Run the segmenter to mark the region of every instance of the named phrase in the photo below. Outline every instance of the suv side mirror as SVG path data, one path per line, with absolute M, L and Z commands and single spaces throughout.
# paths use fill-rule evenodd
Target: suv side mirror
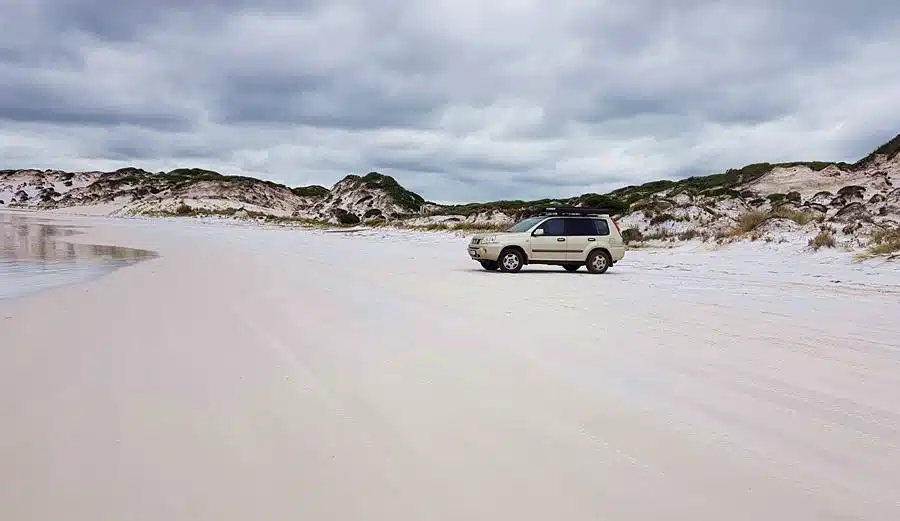
M 539 228 L 535 230 L 532 235 L 535 236 L 540 236 L 544 235 L 544 230 L 543 228 Z

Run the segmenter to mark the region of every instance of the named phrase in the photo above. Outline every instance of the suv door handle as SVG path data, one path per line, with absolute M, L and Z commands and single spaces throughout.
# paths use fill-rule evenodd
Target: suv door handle
M 591 238 L 586 239 L 591 242 L 597 241 L 596 240 L 596 238 L 591 237 Z
M 564 242 L 566 239 L 564 237 L 560 237 L 556 239 L 558 240 L 556 241 L 560 242 Z

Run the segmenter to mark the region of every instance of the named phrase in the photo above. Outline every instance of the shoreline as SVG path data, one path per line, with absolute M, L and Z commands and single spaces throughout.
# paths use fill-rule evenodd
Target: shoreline
M 20 299 L 72 285 L 89 283 L 121 268 L 156 257 L 155 252 L 137 249 L 123 248 L 113 244 L 96 244 L 89 241 L 78 240 L 78 236 L 90 232 L 90 226 L 63 224 L 64 220 L 55 219 L 18 212 L 14 213 L 0 212 L 0 217 L 12 215 L 14 220 L 0 223 L 0 232 L 4 226 L 15 227 L 16 231 L 4 230 L 14 235 L 5 238 L 11 243 L 0 242 L 5 248 L 5 255 L 0 254 L 3 265 L 0 275 L 0 282 L 6 286 L 0 294 L 0 300 L 5 306 Z

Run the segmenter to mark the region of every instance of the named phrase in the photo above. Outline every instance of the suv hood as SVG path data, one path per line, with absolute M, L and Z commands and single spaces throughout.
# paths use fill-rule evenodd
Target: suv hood
M 504 243 L 518 240 L 524 236 L 530 235 L 527 233 L 521 233 L 509 232 L 503 231 L 505 232 L 485 233 L 474 235 L 470 239 L 470 244 L 479 244 L 487 237 L 496 237 L 498 243 Z
M 475 234 L 470 237 L 470 242 L 477 244 L 482 240 L 487 237 L 502 236 L 510 235 L 510 232 L 502 231 L 504 232 L 491 232 Z

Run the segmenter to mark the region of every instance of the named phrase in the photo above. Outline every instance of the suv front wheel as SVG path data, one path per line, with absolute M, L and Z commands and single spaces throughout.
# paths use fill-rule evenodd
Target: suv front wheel
M 480 261 L 480 263 L 483 268 L 484 269 L 488 271 L 496 271 L 499 267 L 499 263 L 496 261 L 482 260 L 484 261 Z
M 507 249 L 502 251 L 499 257 L 499 269 L 503 272 L 514 273 L 520 271 L 524 263 L 524 257 L 517 249 Z
M 595 250 L 590 253 L 587 259 L 586 266 L 589 272 L 593 274 L 600 274 L 605 273 L 611 264 L 611 258 L 609 254 L 602 250 Z

